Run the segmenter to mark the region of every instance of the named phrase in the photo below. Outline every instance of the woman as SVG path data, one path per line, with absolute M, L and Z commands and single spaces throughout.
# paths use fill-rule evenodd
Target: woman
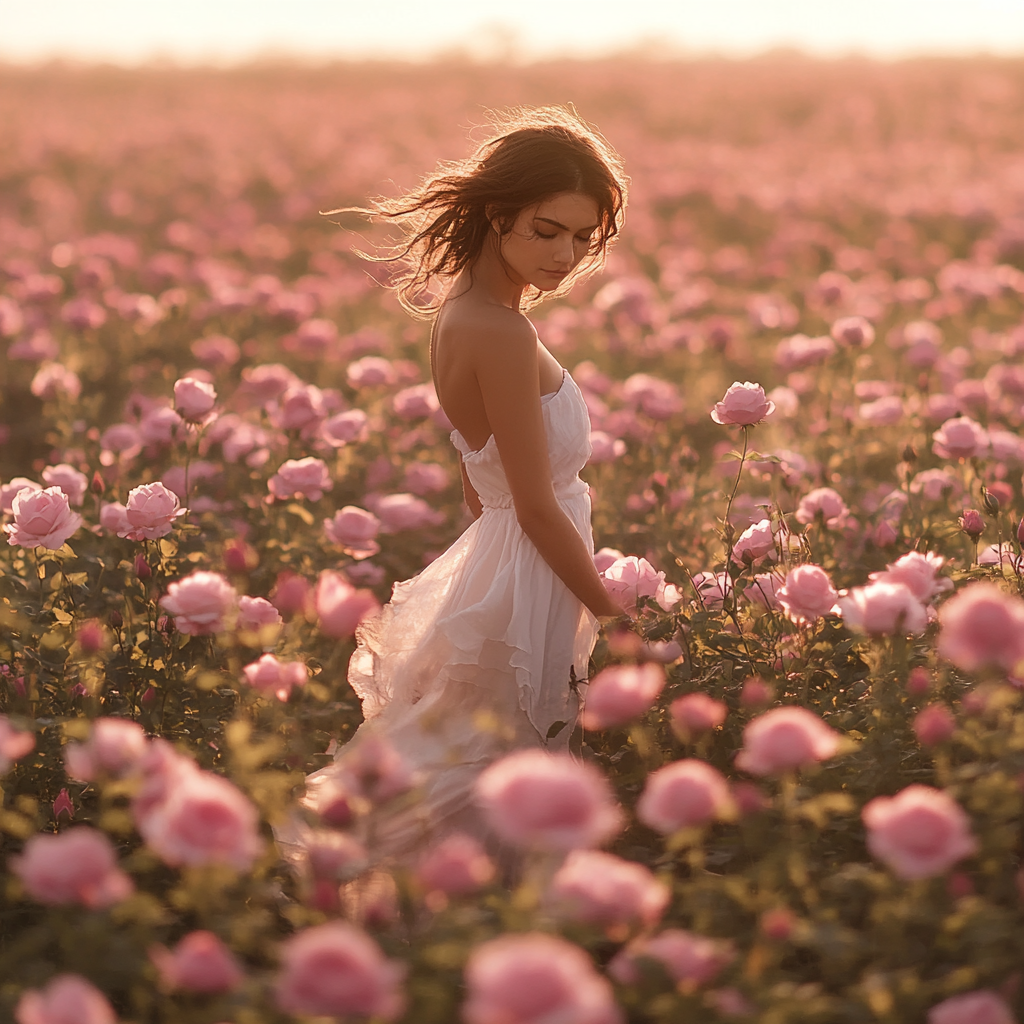
M 529 746 L 566 749 L 580 707 L 576 680 L 584 680 L 600 620 L 621 615 L 594 567 L 588 488 L 577 475 L 590 455 L 588 410 L 574 381 L 545 347 L 522 310 L 545 296 L 563 294 L 577 279 L 598 269 L 622 222 L 627 184 L 611 147 L 572 113 L 557 108 L 515 111 L 471 159 L 444 167 L 405 197 L 378 202 L 369 214 L 404 225 L 407 240 L 393 257 L 405 266 L 394 285 L 403 304 L 415 315 L 432 317 L 431 368 L 440 404 L 455 427 L 451 439 L 460 454 L 466 501 L 476 520 L 455 544 L 413 579 L 395 585 L 391 602 L 359 630 L 348 679 L 361 700 L 365 722 L 332 764 L 308 776 L 303 806 L 336 822 L 368 802 L 377 806 L 363 821 L 373 859 L 403 856 L 455 828 L 485 836 L 473 808 L 472 786 L 481 769 L 511 750 Z M 298 861 L 312 834 L 300 821 L 276 832 L 287 856 Z M 388 803 L 386 799 L 414 780 L 412 796 Z

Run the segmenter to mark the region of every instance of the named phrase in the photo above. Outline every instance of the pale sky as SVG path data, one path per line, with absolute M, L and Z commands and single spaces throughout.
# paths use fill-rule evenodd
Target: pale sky
M 0 61 L 38 61 L 57 56 L 133 64 L 158 56 L 182 62 L 232 62 L 271 53 L 316 57 L 395 56 L 421 59 L 459 47 L 479 57 L 511 54 L 526 59 L 559 55 L 596 56 L 646 42 L 690 53 L 714 52 L 742 56 L 778 46 L 796 46 L 814 54 L 835 55 L 856 52 L 885 57 L 927 53 L 1024 54 L 1024 0 L 557 0 L 521 0 L 517 4 L 489 0 L 151 0 L 0 0 Z

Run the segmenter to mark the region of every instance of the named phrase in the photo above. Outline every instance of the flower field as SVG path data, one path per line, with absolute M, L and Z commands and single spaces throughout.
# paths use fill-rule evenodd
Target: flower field
M 603 1024 L 747 1019 L 765 1024 L 1003 1024 L 1024 1020 L 1024 495 L 1024 63 L 1007 61 L 815 62 L 780 54 L 747 62 L 580 62 L 511 67 L 459 63 L 200 70 L 0 69 L 0 604 L 0 1019 L 26 1024 L 268 1024 L 329 1019 L 447 1024 Z M 294 874 L 273 843 L 310 772 L 328 763 L 362 718 L 345 676 L 355 628 L 469 525 L 449 425 L 430 386 L 426 324 L 410 320 L 358 250 L 386 239 L 357 219 L 317 214 L 411 186 L 440 159 L 464 156 L 488 106 L 571 102 L 619 148 L 633 183 L 625 230 L 603 274 L 531 314 L 542 340 L 572 373 L 591 408 L 593 456 L 588 468 L 599 569 L 635 623 L 606 628 L 594 652 L 575 758 L 530 749 L 485 770 L 476 795 L 495 836 L 523 853 L 514 868 L 471 836 L 456 834 L 390 874 L 373 868 L 373 814 L 415 804 L 418 781 L 387 744 L 365 744 L 318 813 L 302 811 L 315 839 L 310 859 Z

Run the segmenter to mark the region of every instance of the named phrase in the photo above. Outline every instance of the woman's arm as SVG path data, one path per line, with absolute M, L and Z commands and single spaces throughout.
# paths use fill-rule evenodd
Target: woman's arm
M 605 589 L 584 540 L 558 504 L 553 487 L 539 393 L 537 338 L 530 322 L 517 313 L 508 312 L 488 327 L 487 339 L 477 343 L 476 371 L 485 410 L 510 488 L 519 524 L 547 563 L 577 598 L 597 617 L 618 616 L 622 614 Z
M 464 462 L 460 453 L 459 457 L 464 497 L 467 505 L 474 519 L 478 519 L 482 513 L 482 503 L 470 479 Z

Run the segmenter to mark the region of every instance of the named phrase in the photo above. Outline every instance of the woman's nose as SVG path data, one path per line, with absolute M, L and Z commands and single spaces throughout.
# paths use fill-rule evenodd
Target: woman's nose
M 564 237 L 560 236 L 555 253 L 555 259 L 559 265 L 571 265 L 573 261 L 574 251 L 571 237 Z

